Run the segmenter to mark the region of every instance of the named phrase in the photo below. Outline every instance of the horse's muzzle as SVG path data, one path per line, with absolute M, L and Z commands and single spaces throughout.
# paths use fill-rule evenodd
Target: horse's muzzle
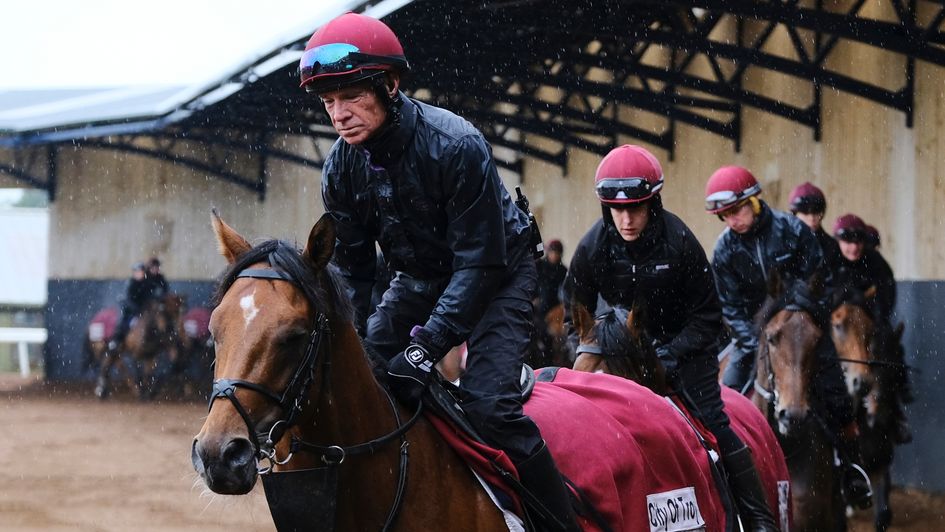
M 793 407 L 787 407 L 777 409 L 777 417 L 779 432 L 783 435 L 787 436 L 793 433 L 805 423 L 809 414 L 809 408 Z
M 192 446 L 192 462 L 195 469 L 210 490 L 218 494 L 233 495 L 242 495 L 252 491 L 257 478 L 257 464 L 254 447 L 247 438 L 234 438 L 225 441 L 218 446 L 210 445 L 205 447 L 200 440 L 195 439 Z

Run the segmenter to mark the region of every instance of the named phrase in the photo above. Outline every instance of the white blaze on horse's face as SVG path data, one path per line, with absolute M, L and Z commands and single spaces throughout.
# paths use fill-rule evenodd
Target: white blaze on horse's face
M 248 329 L 252 321 L 257 315 L 259 310 L 256 306 L 254 298 L 255 294 L 255 290 L 254 288 L 253 293 L 245 296 L 240 299 L 240 305 L 243 310 L 243 315 L 246 329 Z

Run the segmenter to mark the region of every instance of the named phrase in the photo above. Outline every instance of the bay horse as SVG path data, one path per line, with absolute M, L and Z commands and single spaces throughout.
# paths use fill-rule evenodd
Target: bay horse
M 563 303 L 558 303 L 547 311 L 545 315 L 535 320 L 535 334 L 526 357 L 525 362 L 531 366 L 537 368 L 549 366 L 564 367 L 571 367 L 573 363 L 573 356 L 567 341 L 567 327 L 565 321 L 565 307 Z
M 94 391 L 99 398 L 104 399 L 111 393 L 111 374 L 114 366 L 121 358 L 126 371 L 127 379 L 141 400 L 153 398 L 163 381 L 177 362 L 180 355 L 179 335 L 181 315 L 184 304 L 183 296 L 173 293 L 167 293 L 162 298 L 150 300 L 130 327 L 124 341 L 114 349 L 110 349 L 103 343 L 104 350 L 100 356 L 101 361 Z
M 776 270 L 769 275 L 767 298 L 756 317 L 760 333 L 756 362 L 753 400 L 775 430 L 785 455 L 790 473 L 794 521 L 797 529 L 808 531 L 834 531 L 847 529 L 840 485 L 840 477 L 835 465 L 834 447 L 824 421 L 813 409 L 813 379 L 816 369 L 817 346 L 827 332 L 822 329 L 823 311 L 817 303 L 823 292 L 823 284 L 818 274 L 807 280 L 784 281 Z
M 895 443 L 890 435 L 895 431 L 896 373 L 905 369 L 894 351 L 901 348 L 902 323 L 894 330 L 885 330 L 876 326 L 872 307 L 876 293 L 875 286 L 863 291 L 850 287 L 843 287 L 836 292 L 835 307 L 831 314 L 831 334 L 839 356 L 859 427 L 863 466 L 869 475 L 873 488 L 874 524 L 878 532 L 887 530 L 892 521 L 893 514 L 890 505 L 891 476 L 890 469 L 894 457 Z
M 574 364 L 574 370 L 579 371 L 607 373 L 637 382 L 660 396 L 671 396 L 674 392 L 667 381 L 665 368 L 659 359 L 643 324 L 645 311 L 639 304 L 630 310 L 617 306 L 595 320 L 584 305 L 576 302 L 572 304 L 573 321 L 582 346 Z M 733 429 L 751 450 L 771 509 L 782 530 L 790 530 L 793 519 L 790 508 L 790 480 L 786 462 L 777 440 L 765 419 L 752 404 L 750 400 L 735 391 L 722 386 L 722 400 Z
M 212 223 L 222 256 L 230 263 L 217 289 L 210 327 L 217 351 L 209 413 L 192 443 L 192 464 L 209 489 L 220 494 L 238 495 L 250 492 L 261 475 L 277 528 L 315 530 L 451 530 L 459 532 L 525 530 L 497 508 L 478 480 L 446 440 L 440 424 L 396 403 L 378 377 L 385 375 L 365 353 L 352 321 L 352 307 L 339 275 L 329 264 L 335 241 L 334 221 L 327 213 L 312 228 L 303 250 L 280 240 L 265 240 L 254 247 L 213 212 Z M 726 517 L 714 491 L 707 453 L 690 429 L 665 402 L 632 382 L 606 375 L 590 375 L 563 369 L 553 374 L 554 382 L 538 382 L 525 406 L 526 414 L 536 421 L 563 474 L 579 485 L 610 527 L 602 527 L 582 516 L 583 529 L 643 532 L 680 523 L 722 531 Z M 665 419 L 643 429 L 638 408 Z M 650 458 L 643 455 L 644 443 L 652 446 Z M 610 397 L 607 408 L 592 408 Z M 597 429 L 589 446 L 589 430 Z M 270 497 L 270 486 L 281 495 Z

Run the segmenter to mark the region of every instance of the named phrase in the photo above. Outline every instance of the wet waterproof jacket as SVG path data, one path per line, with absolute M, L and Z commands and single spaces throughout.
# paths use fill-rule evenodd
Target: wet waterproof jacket
M 548 311 L 556 305 L 560 303 L 560 291 L 565 280 L 568 270 L 562 263 L 553 264 L 546 259 L 536 262 L 538 278 L 538 301 L 536 317 L 542 320 Z
M 841 264 L 843 258 L 837 241 L 821 227 L 814 232 L 823 253 L 826 266 L 833 276 L 836 276 Z
M 439 348 L 448 348 L 464 342 L 509 274 L 509 266 L 526 256 L 529 228 L 527 217 L 513 202 L 498 175 L 491 149 L 480 132 L 464 119 L 450 112 L 399 95 L 392 105 L 385 128 L 369 142 L 353 147 L 340 138 L 333 146 L 323 167 L 322 194 L 324 205 L 336 223 L 336 243 L 333 261 L 349 284 L 349 295 L 357 308 L 359 331 L 373 310 L 369 307 L 375 278 L 375 241 L 379 245 L 391 272 L 402 272 L 420 280 L 449 280 L 430 317 L 424 328 L 435 337 Z
M 712 263 L 724 318 L 729 327 L 738 347 L 745 353 L 756 353 L 758 346 L 758 332 L 753 319 L 767 297 L 767 280 L 772 271 L 777 270 L 784 280 L 800 279 L 806 281 L 815 273 L 820 273 L 827 288 L 832 284 L 831 273 L 826 268 L 821 248 L 814 233 L 801 221 L 791 214 L 774 210 L 762 201 L 762 209 L 753 227 L 745 234 L 739 234 L 726 228 L 716 242 Z
M 597 308 L 599 294 L 608 305 L 630 308 L 637 302 L 645 309 L 645 323 L 648 334 L 658 343 L 657 353 L 669 373 L 691 357 L 707 353 L 716 346 L 722 329 L 721 310 L 713 282 L 711 270 L 702 247 L 691 231 L 678 217 L 663 208 L 658 204 L 650 210 L 650 221 L 638 239 L 628 243 L 620 236 L 608 211 L 584 236 L 575 251 L 566 283 L 567 304 L 574 300 L 584 305 L 593 314 Z
M 838 288 L 851 287 L 864 292 L 874 285 L 877 291 L 874 300 L 877 316 L 886 322 L 890 320 L 896 300 L 896 285 L 893 273 L 890 266 L 880 253 L 874 250 L 865 250 L 863 257 L 856 261 L 852 262 L 844 258 L 840 262 L 835 283 Z

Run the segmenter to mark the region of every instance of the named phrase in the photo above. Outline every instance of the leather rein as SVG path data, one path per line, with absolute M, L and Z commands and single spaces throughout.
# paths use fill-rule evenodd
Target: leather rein
M 258 469 L 258 475 L 272 474 L 274 466 L 287 464 L 297 451 L 317 453 L 329 469 L 337 467 L 349 456 L 374 453 L 392 441 L 400 439 L 400 454 L 397 486 L 393 503 L 382 530 L 389 530 L 397 516 L 405 494 L 408 463 L 408 444 L 405 435 L 422 414 L 422 403 L 407 423 L 402 423 L 395 403 L 389 392 L 383 387 L 397 426 L 393 431 L 370 441 L 350 446 L 321 445 L 305 441 L 292 434 L 289 454 L 281 460 L 277 457 L 275 447 L 289 429 L 295 425 L 302 411 L 307 393 L 313 382 L 321 357 L 322 379 L 326 383 L 330 365 L 328 345 L 331 333 L 325 313 L 319 312 L 301 360 L 284 391 L 280 394 L 263 385 L 240 379 L 214 379 L 208 411 L 217 399 L 224 398 L 230 401 L 245 423 L 258 460 L 269 460 L 269 466 Z M 268 430 L 259 431 L 257 426 L 239 400 L 235 393 L 238 388 L 243 388 L 257 393 L 275 403 L 283 411 L 283 417 L 275 422 Z M 287 281 L 298 286 L 295 279 L 274 265 L 274 258 L 270 255 L 271 269 L 244 269 L 236 277 Z

